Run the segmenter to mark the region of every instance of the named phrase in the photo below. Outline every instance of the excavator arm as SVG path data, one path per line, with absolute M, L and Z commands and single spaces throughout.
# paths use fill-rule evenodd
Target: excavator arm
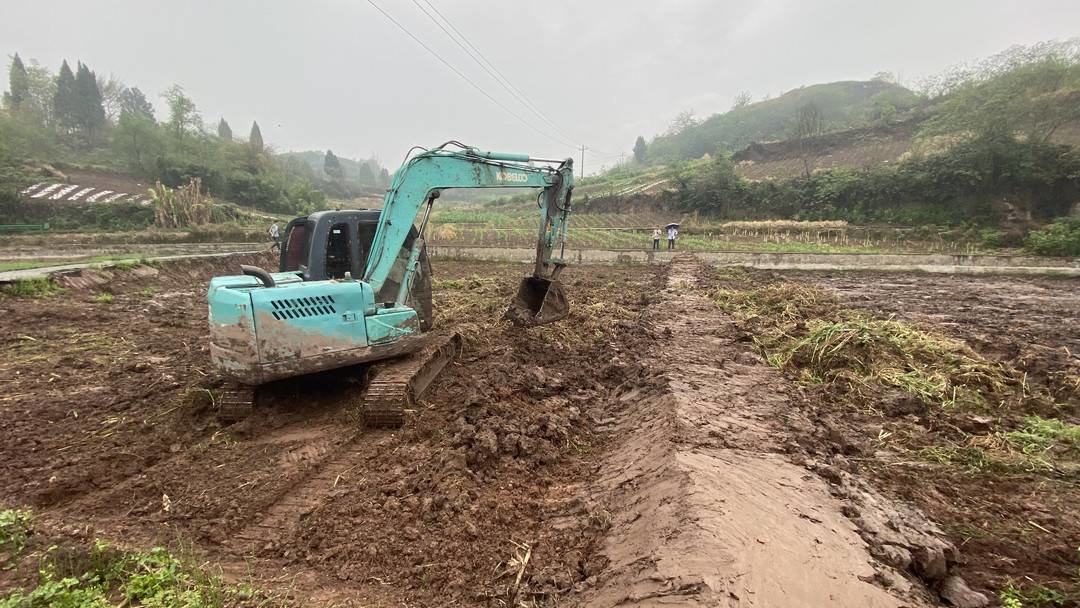
M 556 280 L 566 262 L 562 259 L 573 186 L 572 160 L 554 161 L 531 159 L 527 155 L 487 152 L 450 142 L 411 158 L 396 172 L 385 197 L 363 279 L 379 294 L 421 209 L 425 209 L 419 237 L 414 241 L 395 303 L 402 306 L 408 295 L 411 282 L 416 273 L 420 251 L 423 247 L 425 230 L 433 204 L 443 188 L 527 188 L 543 190 L 538 199 L 539 226 L 533 275 L 524 280 L 515 299 L 507 313 L 507 318 L 521 325 L 538 325 L 564 318 L 568 310 L 565 296 Z

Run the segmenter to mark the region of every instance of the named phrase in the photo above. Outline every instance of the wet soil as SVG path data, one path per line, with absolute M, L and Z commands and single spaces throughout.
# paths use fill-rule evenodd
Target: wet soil
M 861 310 L 875 318 L 903 320 L 923 330 L 963 340 L 980 355 L 1018 371 L 1023 378 L 1021 389 L 1025 395 L 1039 395 L 1016 405 L 1012 399 L 991 403 L 986 411 L 944 410 L 928 413 L 922 405 L 895 392 L 883 391 L 857 402 L 824 386 L 803 386 L 804 404 L 817 430 L 800 441 L 806 453 L 832 459 L 891 498 L 912 504 L 940 525 L 958 551 L 956 570 L 975 588 L 993 597 L 1009 586 L 1031 590 L 1043 585 L 1064 595 L 1047 605 L 1076 605 L 1080 591 L 1080 477 L 1075 466 L 1052 471 L 985 468 L 966 463 L 936 463 L 898 448 L 898 441 L 948 449 L 979 443 L 1020 427 L 1026 415 L 1035 414 L 1073 424 L 1080 423 L 1080 281 L 1074 279 L 982 277 L 904 273 L 785 273 L 751 272 L 751 280 L 758 285 L 776 281 L 796 281 L 825 290 L 836 297 L 840 306 Z
M 956 533 L 957 512 L 998 499 L 953 473 L 876 467 L 871 448 L 855 454 L 840 445 L 863 446 L 881 427 L 846 426 L 844 411 L 824 395 L 798 386 L 759 358 L 748 335 L 701 294 L 713 277 L 693 261 L 663 267 L 580 266 L 562 275 L 572 312 L 564 322 L 522 330 L 500 319 L 527 265 L 437 261 L 434 268 L 436 325 L 462 332 L 466 349 L 432 386 L 401 430 L 367 430 L 358 425 L 356 403 L 367 369 L 355 368 L 262 386 L 255 415 L 232 426 L 216 422 L 213 402 L 220 385 L 208 365 L 205 291 L 207 279 L 249 262 L 272 267 L 271 258 L 175 262 L 115 272 L 89 271 L 62 280 L 68 291 L 45 299 L 0 298 L 0 463 L 0 506 L 34 509 L 36 537 L 20 568 L 0 573 L 0 588 L 32 584 L 37 555 L 50 544 L 88 543 L 99 537 L 124 546 L 184 545 L 231 578 L 289 592 L 298 605 L 379 606 L 422 605 L 920 605 L 935 601 L 944 577 L 960 572 L 981 590 L 994 589 L 1003 576 L 1048 573 L 1039 562 L 976 564 L 1011 552 Z M 1062 323 L 1079 315 L 1064 295 L 1025 307 L 1001 296 L 1027 324 L 1015 343 L 1056 349 L 1074 339 Z M 896 305 L 900 293 L 870 279 L 814 275 L 870 307 Z M 1036 510 L 1032 519 L 1052 530 L 1072 531 L 1066 504 L 1055 506 L 1031 484 L 1021 486 Z M 968 296 L 972 286 L 944 276 L 939 298 L 917 310 L 936 315 Z M 981 328 L 981 312 L 952 327 L 957 333 Z M 944 532 L 922 516 L 919 507 L 946 526 Z

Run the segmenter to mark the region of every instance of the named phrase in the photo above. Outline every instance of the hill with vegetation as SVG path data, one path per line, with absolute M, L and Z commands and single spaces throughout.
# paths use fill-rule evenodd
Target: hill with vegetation
M 670 146 L 722 124 L 728 124 L 756 103 L 656 138 L 642 150 L 644 157 L 582 182 L 577 191 L 590 198 L 582 207 L 608 210 L 660 208 L 730 221 L 799 220 L 916 226 L 966 226 L 984 232 L 988 241 L 1014 245 L 1039 242 L 1038 251 L 1076 251 L 1080 243 L 1080 220 L 1063 219 L 1080 213 L 1080 39 L 1013 48 L 973 65 L 951 70 L 930 81 L 917 105 L 887 117 L 862 116 L 870 124 L 834 131 L 823 108 L 809 101 L 786 120 L 774 113 L 774 132 L 791 134 L 775 142 L 752 142 L 733 153 L 721 148 L 699 157 L 696 150 L 667 154 L 657 152 L 656 144 Z M 1035 231 L 1049 222 L 1051 247 Z M 662 164 L 653 154 L 674 159 Z
M 676 117 L 666 133 L 656 136 L 644 146 L 643 154 L 636 153 L 640 161 L 650 165 L 699 158 L 703 155 L 737 151 L 755 142 L 789 139 L 797 130 L 799 114 L 804 108 L 813 107 L 819 112 L 820 133 L 878 124 L 885 124 L 919 105 L 920 97 L 910 90 L 883 78 L 870 81 L 847 81 L 805 86 L 771 99 L 749 102 L 744 98 L 730 111 L 699 120 L 685 112 Z
M 194 101 L 176 84 L 160 95 L 164 110 L 160 118 L 151 100 L 136 86 L 130 86 L 114 77 L 103 78 L 80 61 L 74 70 L 65 60 L 55 72 L 33 61 L 24 62 L 17 53 L 8 67 L 9 84 L 0 113 L 0 192 L 8 212 L 20 189 L 32 183 L 67 172 L 76 171 L 128 175 L 136 182 L 179 188 L 198 180 L 203 194 L 273 213 L 289 213 L 323 207 L 327 196 L 314 184 L 319 180 L 305 163 L 277 155 L 265 141 L 257 122 L 251 125 L 246 138 L 235 134 L 224 117 L 209 126 Z M 9 223 L 21 217 L 7 215 Z

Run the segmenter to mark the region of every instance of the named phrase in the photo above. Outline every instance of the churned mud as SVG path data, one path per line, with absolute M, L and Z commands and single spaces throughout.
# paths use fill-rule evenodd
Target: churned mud
M 441 261 L 434 264 L 436 324 L 463 334 L 465 351 L 432 386 L 401 430 L 364 430 L 355 409 L 368 370 L 358 367 L 263 386 L 254 415 L 238 424 L 221 425 L 213 414 L 220 385 L 208 364 L 205 289 L 210 276 L 235 271 L 239 262 L 273 266 L 273 259 L 251 258 L 179 262 L 61 278 L 66 291 L 43 299 L 0 297 L 0 417 L 0 507 L 30 507 L 35 515 L 31 546 L 17 567 L 0 573 L 0 587 L 32 586 L 39 555 L 50 545 L 85 546 L 100 538 L 124 547 L 182 546 L 230 578 L 287 594 L 295 605 L 380 606 L 423 605 L 529 606 L 700 605 L 747 606 L 919 606 L 993 596 L 1001 580 L 970 564 L 973 542 L 983 559 L 992 545 L 956 533 L 954 516 L 962 507 L 926 498 L 931 487 L 941 497 L 951 473 L 920 486 L 914 478 L 924 470 L 897 469 L 873 460 L 872 437 L 880 431 L 820 390 L 769 364 L 745 326 L 716 305 L 709 291 L 724 280 L 689 257 L 665 267 L 578 266 L 561 277 L 572 306 L 569 318 L 553 325 L 522 329 L 500 319 L 528 266 Z M 1037 346 L 1053 351 L 1068 332 L 1050 319 L 1073 304 L 1057 298 L 1054 310 L 1010 311 L 1030 324 L 1000 356 Z M 863 303 L 904 301 L 882 285 L 859 295 L 860 280 L 825 275 L 816 280 Z M 1038 376 L 1032 366 L 1031 381 L 1066 389 L 1064 373 Z M 917 310 L 949 312 L 948 293 Z M 1067 520 L 1033 515 L 1033 521 L 1068 531 Z M 967 485 L 971 500 L 994 501 L 998 497 Z M 1016 578 L 1030 572 L 1026 563 L 1000 568 Z M 962 320 L 942 324 L 963 335 Z M 1042 500 L 1037 507 L 1065 518 Z

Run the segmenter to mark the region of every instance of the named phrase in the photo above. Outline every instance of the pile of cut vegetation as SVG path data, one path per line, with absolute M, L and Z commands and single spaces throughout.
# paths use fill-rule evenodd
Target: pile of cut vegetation
M 993 467 L 1053 471 L 1070 476 L 1080 474 L 1080 426 L 1058 419 L 1065 409 L 1045 387 L 1031 385 L 1025 374 L 1008 363 L 989 360 L 963 341 L 895 318 L 876 318 L 864 312 L 843 307 L 833 296 L 813 286 L 795 281 L 761 281 L 762 277 L 742 269 L 720 269 L 718 286 L 709 295 L 748 332 L 768 363 L 789 373 L 797 382 L 820 387 L 829 397 L 858 411 L 881 418 L 913 418 L 930 433 L 904 433 L 901 444 L 928 462 L 962 462 L 974 468 Z

